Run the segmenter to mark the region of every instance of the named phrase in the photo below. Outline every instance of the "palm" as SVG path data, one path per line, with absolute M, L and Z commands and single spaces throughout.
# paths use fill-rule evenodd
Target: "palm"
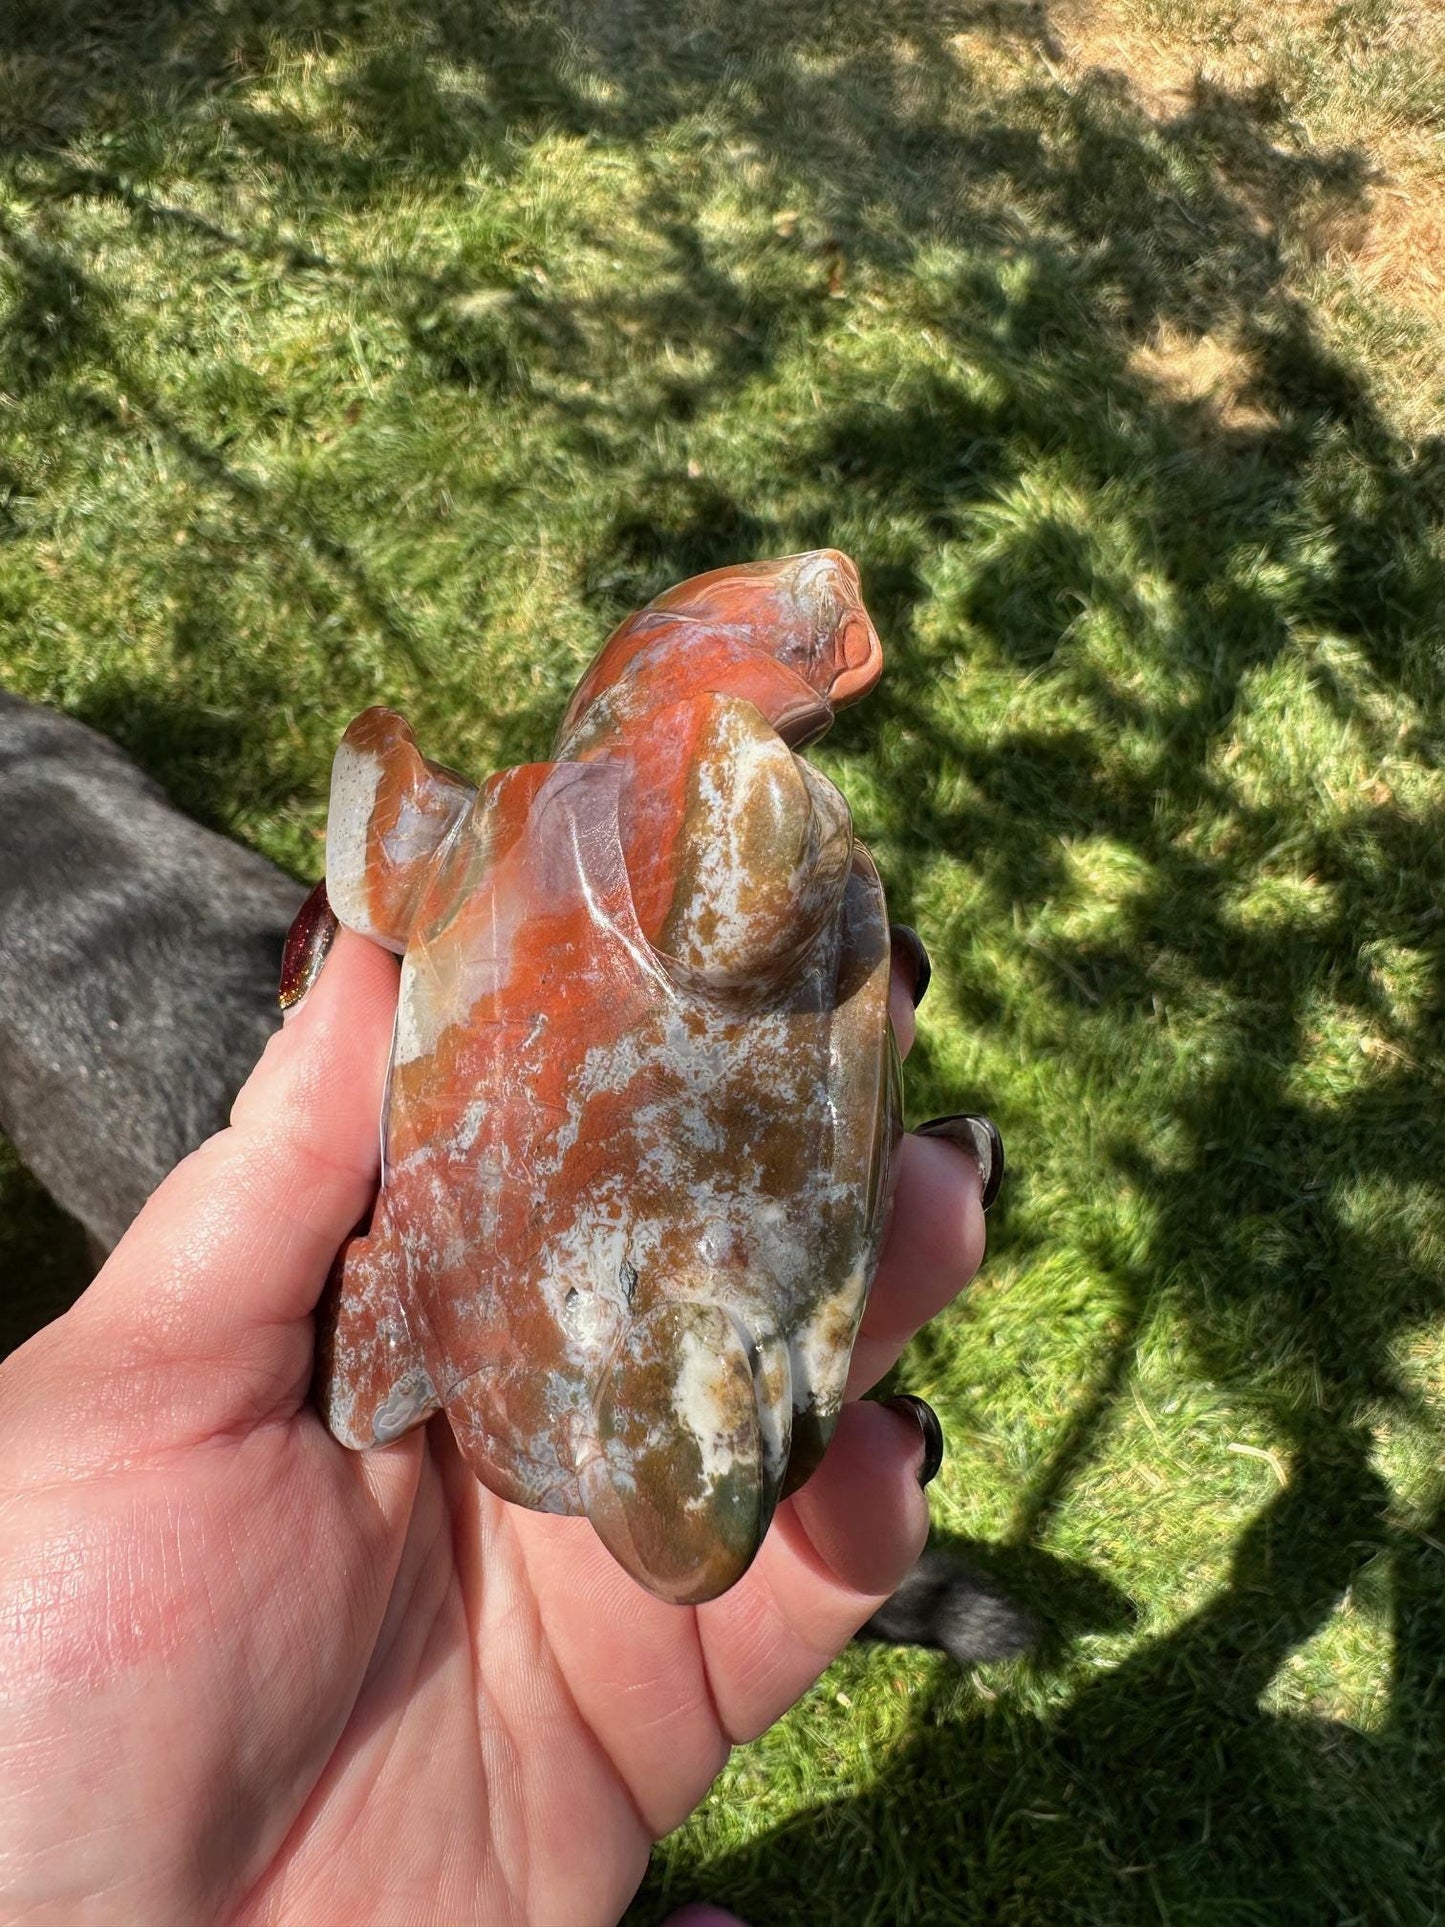
M 238 1128 L 181 1167 L 75 1312 L 20 1352 L 7 1369 L 0 1451 L 11 1502 L 0 1516 L 0 1570 L 13 1577 L 0 1624 L 0 1689 L 17 1735 L 0 1798 L 0 1839 L 14 1842 L 22 1898 L 48 1898 L 69 1919 L 81 1894 L 103 1897 L 102 1917 L 161 1921 L 316 1919 L 567 1922 L 614 1920 L 639 1879 L 650 1843 L 696 1804 L 735 1740 L 759 1731 L 788 1706 L 899 1575 L 921 1539 L 922 1499 L 908 1493 L 902 1421 L 876 1407 L 850 1411 L 822 1471 L 780 1516 L 748 1578 L 722 1599 L 692 1611 L 649 1599 L 616 1567 L 584 1521 L 525 1514 L 494 1499 L 464 1469 L 442 1420 L 387 1450 L 356 1457 L 335 1445 L 307 1403 L 314 1303 L 329 1255 L 369 1187 L 365 1133 L 335 1123 L 364 1113 L 383 1058 L 391 978 L 357 946 L 330 963 L 307 1017 L 310 1045 L 284 1037 L 238 1107 Z M 977 1253 L 976 1192 L 944 1147 L 917 1146 L 889 1259 L 897 1279 L 859 1352 L 859 1382 L 877 1378 L 918 1316 L 961 1284 Z M 253 1123 L 268 1107 L 293 1121 L 279 1143 Z
M 307 1602 L 310 1628 L 326 1661 L 317 1669 L 315 1717 L 297 1724 L 295 1689 L 285 1658 L 295 1638 L 294 1607 L 264 1617 L 246 1684 L 259 1707 L 276 1690 L 275 1722 L 307 1736 L 287 1798 L 279 1798 L 272 1759 L 257 1797 L 269 1803 L 272 1846 L 241 1918 L 312 1917 L 319 1896 L 342 1918 L 396 1919 L 430 1896 L 435 1918 L 494 1922 L 614 1920 L 640 1876 L 651 1841 L 625 1776 L 584 1714 L 600 1627 L 624 1588 L 634 1628 L 640 1600 L 584 1526 L 518 1514 L 484 1492 L 457 1459 L 443 1425 L 434 1425 L 424 1444 L 396 1448 L 378 1481 L 365 1461 L 342 1461 L 343 1490 L 334 1485 L 335 1448 L 303 1411 L 272 1512 L 297 1506 L 354 1548 Z M 677 1709 L 667 1755 L 680 1780 L 662 1827 L 686 1812 L 715 1773 L 725 1749 L 704 1697 L 687 1699 L 688 1618 L 648 1602 L 656 1636 L 648 1665 Z M 358 1625 L 354 1575 L 358 1560 L 378 1565 L 392 1582 L 369 1595 L 367 1622 Z M 637 1668 L 626 1669 L 632 1692 L 647 1690 Z

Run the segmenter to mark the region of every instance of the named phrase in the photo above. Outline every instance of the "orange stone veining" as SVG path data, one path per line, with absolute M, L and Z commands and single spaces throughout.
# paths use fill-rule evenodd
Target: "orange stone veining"
M 699 576 L 659 598 L 616 629 L 573 696 L 549 761 L 496 773 L 478 789 L 422 757 L 404 720 L 384 708 L 357 717 L 336 752 L 328 827 L 326 893 L 337 920 L 404 956 L 386 1107 L 382 1183 L 369 1233 L 345 1247 L 322 1309 L 316 1393 L 332 1432 L 355 1449 L 387 1442 L 442 1408 L 475 1475 L 507 1501 L 587 1518 L 626 1570 L 662 1598 L 697 1603 L 731 1586 L 751 1561 L 778 1501 L 814 1470 L 834 1426 L 887 1212 L 899 1113 L 896 1058 L 887 1017 L 889 945 L 882 889 L 838 790 L 794 752 L 878 680 L 882 655 L 847 558 L 828 550 Z

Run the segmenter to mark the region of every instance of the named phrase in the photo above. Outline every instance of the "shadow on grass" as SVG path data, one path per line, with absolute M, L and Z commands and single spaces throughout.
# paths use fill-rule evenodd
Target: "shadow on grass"
M 1150 1207 L 1146 1248 L 1098 1252 L 1123 1301 L 1114 1346 L 1018 1511 L 1012 1554 L 1026 1596 L 1034 1541 L 1096 1448 L 1142 1329 L 1167 1308 L 1204 1373 L 1256 1407 L 1288 1442 L 1288 1481 L 1240 1537 L 1226 1585 L 1193 1615 L 1082 1684 L 1066 1711 L 1045 1717 L 1019 1692 L 985 1704 L 943 1683 L 865 1798 L 825 1807 L 706 1870 L 706 1892 L 767 1922 L 866 1918 L 870 1891 L 910 1892 L 912 1920 L 1421 1921 L 1433 1917 L 1442 1839 L 1433 1793 L 1445 1767 L 1445 1512 L 1417 1531 L 1388 1516 L 1372 1429 L 1410 1404 L 1392 1361 L 1395 1341 L 1445 1307 L 1445 1288 L 1382 1208 L 1364 1218 L 1351 1197 L 1434 1181 L 1445 1159 L 1436 1079 L 1445 956 L 1438 937 L 1445 821 L 1363 792 L 1322 827 L 1268 796 L 1242 803 L 1218 767 L 1252 673 L 1276 660 L 1294 620 L 1349 644 L 1388 700 L 1438 706 L 1443 453 L 1396 437 L 1358 375 L 1329 352 L 1284 277 L 1282 233 L 1362 209 L 1371 170 L 1359 151 L 1314 152 L 1288 134 L 1270 97 L 1202 87 L 1174 118 L 1151 117 L 1114 73 L 1017 88 L 999 105 L 956 36 L 1058 55 L 1046 6 L 709 8 L 416 5 L 403 31 L 383 6 L 95 7 L 12 10 L 0 46 L 36 84 L 11 141 L 58 195 L 109 199 L 140 223 L 197 222 L 148 187 L 140 123 L 220 112 L 244 151 L 326 203 L 379 204 L 402 174 L 444 185 L 480 163 L 504 172 L 540 134 L 643 146 L 695 114 L 812 221 L 813 285 L 772 294 L 739 283 L 678 197 L 660 184 L 642 210 L 666 265 L 657 282 L 571 305 L 524 282 L 458 309 L 459 270 L 398 277 L 393 301 L 431 378 L 493 396 L 526 395 L 590 473 L 619 475 L 581 583 L 601 622 L 695 569 L 833 539 L 829 500 L 847 500 L 850 527 L 893 532 L 853 542 L 891 661 L 865 722 L 839 726 L 840 753 L 888 740 L 881 838 L 895 911 L 907 915 L 938 855 L 967 851 L 986 913 L 1005 923 L 1058 891 L 1066 840 L 1101 835 L 1137 855 L 1149 878 L 1109 944 L 1054 940 L 1030 956 L 1064 1036 L 1125 1064 L 1185 973 L 1227 1015 L 1168 1111 L 1185 1153 L 1167 1160 L 1122 1130 L 1097 1153 Z M 825 399 L 764 509 L 640 446 L 650 426 L 597 342 L 631 333 L 707 347 L 707 365 L 645 398 L 663 418 L 688 421 L 767 372 L 789 338 L 830 339 L 860 277 L 916 269 L 918 321 L 945 349 L 938 371 Z M 949 621 L 1022 677 L 1056 679 L 1085 719 L 1079 727 L 950 733 L 935 696 L 957 673 L 956 642 L 919 618 L 947 548 L 980 540 L 980 515 L 1042 462 L 1086 492 L 1120 485 L 1133 549 L 1174 598 L 1171 624 L 1148 626 L 1129 567 L 1112 564 L 1069 516 L 1045 508 L 999 538 L 949 608 Z M 71 384 L 82 406 L 86 369 L 118 359 L 102 285 L 62 247 L 6 220 L 0 235 L 18 291 L 0 385 Z M 1259 1701 L 1282 1664 L 1359 1587 L 1388 1599 L 1396 1653 L 1393 1701 L 1374 1732 L 1267 1712 Z M 150 427 L 265 524 L 304 535 L 311 589 L 409 643 L 383 587 L 314 507 L 303 522 L 131 382 Z M 252 89 L 277 48 L 357 49 L 344 89 L 364 139 L 341 150 L 310 125 L 257 111 Z M 1142 374 L 1135 354 L 1161 331 L 1229 337 L 1242 368 L 1236 418 L 1217 419 Z M 1330 1107 L 1297 1096 L 1293 1073 L 1315 1045 L 1320 998 L 1373 1018 L 1389 1062 Z M 1306 931 L 1243 930 L 1230 906 L 1283 847 L 1340 906 Z M 940 933 L 960 1018 L 1002 1037 L 1013 1023 L 1007 986 L 971 966 L 958 930 Z M 1103 672 L 1076 644 L 1081 610 L 1147 650 L 1170 690 Z M 1364 946 L 1406 950 L 1428 976 L 1409 1024 L 1382 1005 Z M 215 245 L 276 259 L 285 273 L 350 275 L 303 241 L 216 228 Z M 1282 608 L 1270 570 L 1314 540 L 1307 601 Z M 1022 1098 L 997 1112 L 1010 1146 L 1048 1137 Z M 968 265 L 932 269 L 929 248 L 960 228 L 972 239 Z M 165 781 L 184 746 L 164 729 L 139 745 Z M 919 1111 L 957 1107 L 924 1060 L 914 1083 Z M 117 152 L 114 168 L 78 163 L 69 146 L 101 132 Z M 637 1903 L 646 1922 L 692 1891 L 676 1881 Z M 1346 710 L 1358 702 L 1321 660 L 1313 687 Z M 1202 812 L 1227 822 L 1229 835 L 1201 849 L 1189 831 Z M 1029 1237 L 1004 1211 L 994 1247 L 1022 1252 Z M 940 804 L 939 767 L 955 771 L 965 803 Z M 1091 1621 L 1087 1603 L 1058 1613 L 1064 1638 Z M 977 98 L 965 133 L 949 115 L 960 89 Z M 562 377 L 597 360 L 591 399 Z M 1127 769 L 1100 752 L 1127 732 Z

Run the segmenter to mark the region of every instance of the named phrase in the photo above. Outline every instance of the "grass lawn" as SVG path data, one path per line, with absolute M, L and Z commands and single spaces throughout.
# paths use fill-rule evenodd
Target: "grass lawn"
M 189 810 L 307 877 L 318 871 L 330 749 L 353 712 L 382 698 L 407 713 L 431 756 L 473 772 L 542 754 L 564 694 L 612 620 L 677 577 L 724 561 L 834 543 L 856 556 L 889 659 L 883 684 L 820 752 L 936 968 L 908 1084 L 910 1116 L 986 1108 L 1000 1121 L 1012 1165 L 978 1286 L 907 1358 L 902 1378 L 940 1408 L 952 1448 L 933 1506 L 942 1540 L 973 1543 L 1051 1629 L 1036 1659 L 963 1677 L 932 1655 L 852 1650 L 780 1729 L 738 1754 L 699 1816 L 658 1850 L 635 1926 L 702 1895 L 768 1923 L 1427 1923 L 1445 1917 L 1445 1141 L 1440 1074 L 1445 923 L 1445 18 L 1429 0 L 904 0 L 556 1 L 8 0 L 0 26 L 0 675 L 116 735 Z M 0 1274 L 32 1309 L 74 1286 L 77 1239 L 12 1163 L 0 1165 Z

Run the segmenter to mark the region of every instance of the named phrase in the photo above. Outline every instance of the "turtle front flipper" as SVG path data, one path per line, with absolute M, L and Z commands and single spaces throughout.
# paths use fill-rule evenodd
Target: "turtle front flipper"
M 475 800 L 476 791 L 464 778 L 422 757 L 408 723 L 394 711 L 376 706 L 359 715 L 346 731 L 334 758 L 327 830 L 326 886 L 330 907 L 341 924 L 400 954 L 404 949 L 440 849 Z
M 333 1436 L 352 1450 L 363 1450 L 395 1440 L 440 1407 L 418 1340 L 405 1313 L 405 1255 L 381 1207 L 371 1233 L 350 1240 L 338 1257 L 317 1314 L 316 1401 Z
M 686 982 L 715 991 L 760 986 L 784 977 L 838 910 L 850 871 L 853 826 L 845 801 L 829 780 L 793 752 L 752 702 L 710 694 L 664 712 L 655 726 L 655 744 L 633 746 L 640 777 L 628 799 L 628 860 L 640 922 L 656 950 Z M 658 795 L 670 799 L 675 814 L 669 839 L 655 823 Z M 675 767 L 664 776 L 652 766 L 666 756 Z

